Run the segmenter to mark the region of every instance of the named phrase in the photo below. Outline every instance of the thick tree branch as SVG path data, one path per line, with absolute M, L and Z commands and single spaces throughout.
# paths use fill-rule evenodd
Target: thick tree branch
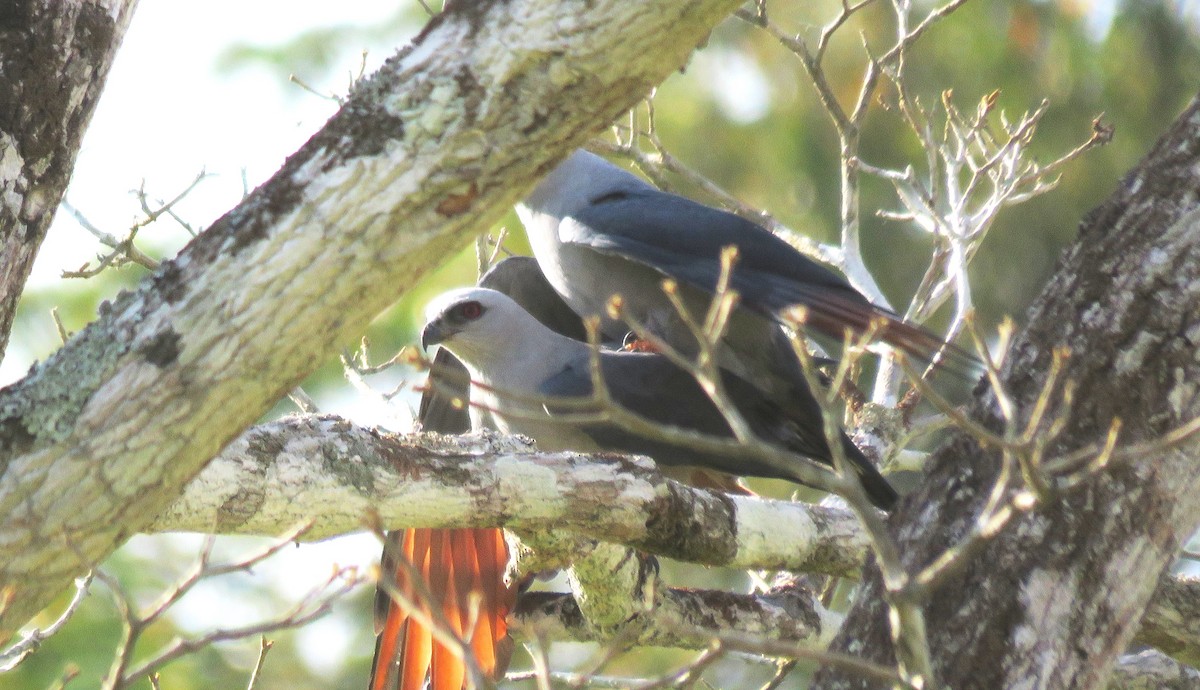
M 521 530 L 564 530 L 586 538 L 600 537 L 661 555 L 704 564 L 744 568 L 785 569 L 848 575 L 858 572 L 867 546 L 854 516 L 847 510 L 741 496 L 727 496 L 689 487 L 663 477 L 651 463 L 611 455 L 589 456 L 567 453 L 541 453 L 519 441 L 486 432 L 464 436 L 428 434 L 391 435 L 364 429 L 333 417 L 296 416 L 252 428 L 233 443 L 188 486 L 182 497 L 148 526 L 151 531 L 188 530 L 206 532 L 274 535 L 306 519 L 313 522 L 305 538 L 322 538 L 359 529 L 375 513 L 384 527 L 470 527 L 503 526 Z M 538 567 L 561 567 L 564 563 L 540 561 Z
M 796 651 L 811 650 L 817 657 L 840 623 L 839 617 L 826 610 L 803 588 L 786 587 L 772 590 L 760 595 L 743 595 L 701 590 L 668 590 L 662 595 L 663 604 L 650 615 L 639 637 L 621 639 L 622 643 L 693 649 L 708 649 L 714 640 L 734 634 L 752 637 L 759 641 L 793 646 Z M 583 617 L 571 594 L 534 592 L 521 596 L 514 617 L 513 632 L 527 639 L 539 638 L 545 641 L 608 642 L 610 638 L 599 636 Z M 1110 690 L 1190 690 L 1200 684 L 1200 673 L 1152 649 L 1139 654 L 1121 656 L 1106 687 Z M 771 656 L 784 650 L 773 645 L 763 648 L 760 652 Z
M 342 109 L 271 178 L 141 285 L 102 310 L 100 318 L 19 383 L 0 392 L 0 515 L 0 586 L 12 595 L 0 621 L 0 639 L 24 622 L 78 575 L 160 514 L 208 459 L 431 267 L 506 210 L 545 169 L 629 107 L 683 62 L 716 22 L 738 5 L 735 0 L 665 1 L 660 3 L 493 1 L 454 3 L 376 74 L 358 84 Z
M 590 541 L 601 539 L 689 562 L 750 569 L 778 569 L 856 577 L 866 552 L 866 539 L 854 515 L 844 509 L 747 497 L 717 495 L 664 478 L 651 463 L 617 457 L 540 452 L 521 441 L 487 432 L 465 436 L 383 434 L 331 416 L 295 416 L 253 427 L 232 443 L 188 485 L 183 495 L 150 525 L 147 531 L 193 531 L 232 534 L 276 535 L 299 523 L 310 522 L 305 539 L 321 539 L 359 529 L 369 520 L 391 528 L 427 526 L 460 527 L 504 526 L 543 537 L 532 541 L 534 561 L 521 560 L 525 572 L 567 567 L 591 550 Z M 1159 648 L 1192 665 L 1200 645 L 1200 632 L 1195 625 L 1200 596 L 1194 577 L 1165 575 L 1153 597 L 1136 640 Z M 655 627 L 663 613 L 656 612 L 641 624 L 649 637 L 678 635 Z M 579 606 L 559 603 L 539 610 L 579 616 Z M 569 639 L 604 639 L 599 631 L 574 631 Z M 569 615 L 555 629 L 576 630 Z M 728 605 L 752 605 L 736 597 Z M 547 543 L 545 535 L 555 535 L 559 544 Z
M 1118 457 L 1067 494 L 1041 496 L 970 560 L 937 582 L 924 605 L 937 682 L 954 688 L 1053 687 L 1100 687 L 1131 640 L 1158 579 L 1200 520 L 1200 444 L 1193 438 L 1174 447 L 1160 446 L 1136 457 Z M 1000 378 L 1023 424 L 1040 394 L 1057 347 L 1072 351 L 1061 374 L 1074 386 L 1073 403 L 1047 456 L 1104 442 L 1115 418 L 1123 422 L 1117 446 L 1152 440 L 1200 415 L 1200 360 L 1195 356 L 1200 338 L 1200 219 L 1194 191 L 1200 183 L 1200 101 L 1196 101 L 1100 209 L 1083 222 L 1079 241 L 1061 258 L 1057 272 L 1031 310 L 1029 327 L 1017 341 Z M 933 456 L 923 487 L 905 499 L 891 526 L 911 572 L 927 564 L 969 533 L 1001 466 L 994 454 L 981 452 L 970 438 L 962 435 Z M 870 577 L 834 647 L 860 650 L 865 657 L 886 663 L 893 654 L 877 577 Z M 996 432 L 1005 428 L 992 392 L 980 394 L 972 414 Z M 840 672 L 823 672 L 814 687 L 862 687 L 868 684 Z
M 681 559 L 737 567 L 784 567 L 846 575 L 858 572 L 867 542 L 850 511 L 744 497 L 729 497 L 691 488 L 663 477 L 651 463 L 612 456 L 539 453 L 521 441 L 486 433 L 459 437 L 434 434 L 389 435 L 359 428 L 337 418 L 308 416 L 254 427 L 233 443 L 190 484 L 181 499 L 156 520 L 151 529 L 273 533 L 302 519 L 312 525 L 305 538 L 356 528 L 376 515 L 387 526 L 508 526 L 518 530 L 533 552 L 523 551 L 518 566 L 523 573 L 568 567 L 573 582 L 570 607 L 559 602 L 537 612 L 537 629 L 525 633 L 556 639 L 622 640 L 622 644 L 638 643 L 704 647 L 707 635 L 728 629 L 811 648 L 826 645 L 841 618 L 824 610 L 810 593 L 785 598 L 666 590 L 652 562 L 612 540 Z
M 0 11 L 0 353 L 6 351 L 17 303 L 35 258 L 69 182 L 79 146 L 133 12 L 137 0 L 30 0 L 8 3 Z

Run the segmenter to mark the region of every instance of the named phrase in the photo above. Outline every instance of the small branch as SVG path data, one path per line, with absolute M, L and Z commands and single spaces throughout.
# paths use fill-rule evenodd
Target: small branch
M 291 402 L 296 405 L 300 412 L 307 414 L 316 414 L 320 412 L 319 408 L 311 397 L 301 387 L 297 387 L 288 393 L 288 397 Z
M 209 174 L 202 170 L 188 186 L 168 202 L 157 201 L 157 207 L 152 207 L 145 189 L 145 182 L 134 192 L 144 216 L 129 227 L 123 239 L 102 230 L 95 225 L 81 212 L 64 199 L 61 205 L 81 226 L 112 251 L 97 258 L 96 266 L 90 267 L 86 264 L 75 271 L 62 271 L 62 278 L 89 278 L 97 275 L 108 267 L 133 263 L 152 271 L 158 267 L 158 262 L 138 249 L 134 242 L 139 231 L 165 215 L 174 219 L 194 236 L 192 228 L 175 213 L 174 206 L 189 195 Z
M 260 652 L 254 668 L 247 683 L 247 690 L 254 690 L 262 669 L 264 665 L 267 654 L 273 646 L 274 642 L 263 636 L 260 640 Z
M 60 343 L 65 344 L 69 338 L 69 334 L 66 329 L 61 319 L 57 306 L 51 309 L 50 313 L 60 339 Z
M 1161 579 L 1148 607 L 1135 640 L 1140 643 L 1152 646 L 1182 663 L 1194 667 L 1200 666 L 1200 578 L 1193 575 L 1177 574 L 1165 574 Z
M 384 409 L 388 410 L 392 420 L 393 428 L 401 430 L 413 429 L 415 422 L 415 414 L 407 405 L 394 403 L 393 399 L 409 384 L 405 379 L 389 393 L 383 393 L 375 389 L 364 377 L 384 372 L 399 364 L 408 362 L 411 358 L 404 348 L 382 364 L 370 365 L 370 343 L 367 337 L 363 336 L 358 349 L 352 353 L 344 352 L 340 357 L 344 376 L 351 386 L 366 396 L 376 401 Z
M 1181 664 L 1162 654 L 1153 650 L 1147 650 L 1134 655 L 1126 655 L 1119 658 L 1110 677 L 1106 690 L 1192 690 L 1200 686 L 1200 670 Z
M 858 657 L 819 650 L 811 650 L 779 642 L 727 632 L 716 637 L 720 642 L 731 649 L 781 658 L 802 659 L 812 661 L 833 668 L 839 668 L 859 677 L 885 683 L 891 683 L 898 687 L 915 689 L 920 686 L 911 686 L 897 675 L 893 669 L 864 661 Z
M 87 576 L 75 580 L 76 591 L 70 602 L 57 619 L 44 629 L 34 629 L 22 635 L 22 639 L 0 654 L 0 672 L 7 672 L 12 670 L 37 650 L 45 640 L 56 634 L 77 611 L 88 591 L 93 576 L 90 572 Z
M 334 568 L 327 581 L 307 594 L 290 610 L 264 622 L 237 627 L 213 630 L 192 639 L 177 638 L 134 666 L 132 662 L 134 652 L 146 630 L 186 596 L 198 583 L 228 574 L 248 571 L 292 543 L 305 528 L 294 529 L 271 544 L 234 561 L 215 564 L 210 563 L 213 540 L 209 538 L 193 568 L 178 582 L 163 592 L 158 599 L 143 612 L 136 611 L 133 602 L 113 577 L 102 572 L 96 576 L 112 590 L 117 608 L 123 620 L 122 638 L 112 665 L 101 686 L 107 690 L 130 687 L 143 678 L 150 678 L 152 685 L 156 685 L 159 671 L 170 663 L 219 642 L 246 639 L 285 629 L 300 627 L 328 613 L 334 603 L 366 580 L 351 568 Z M 269 646 L 265 639 L 260 644 L 259 666 Z M 257 675 L 257 667 L 251 678 L 251 687 Z
M 211 175 L 202 169 L 188 186 L 168 202 L 157 201 L 157 208 L 152 208 L 148 202 L 148 196 L 145 190 L 144 180 L 138 189 L 133 191 L 134 195 L 138 198 L 140 207 L 144 213 L 144 217 L 138 221 L 130 228 L 129 241 L 131 242 L 137 230 L 155 222 L 163 215 L 174 215 L 174 206 L 185 198 L 205 179 Z
M 714 638 L 731 635 L 731 630 L 764 643 L 776 643 L 799 655 L 819 652 L 836 631 L 842 616 L 824 609 L 808 589 L 790 587 L 761 594 L 746 595 L 707 590 L 663 589 L 659 605 L 643 614 L 638 634 L 625 642 L 642 646 L 660 646 L 703 650 L 710 646 Z M 514 614 L 514 627 L 527 637 L 541 635 L 546 641 L 606 641 L 613 631 L 599 631 L 587 624 L 574 598 L 569 594 L 532 592 L 521 596 Z

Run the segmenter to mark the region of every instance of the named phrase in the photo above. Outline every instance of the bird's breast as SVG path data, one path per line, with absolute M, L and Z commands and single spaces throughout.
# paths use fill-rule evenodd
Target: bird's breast
M 519 434 L 533 439 L 540 450 L 551 452 L 565 451 L 580 452 L 594 452 L 601 449 L 582 431 L 580 426 L 565 419 L 557 419 L 551 415 L 536 389 L 540 381 L 506 381 L 503 377 L 497 380 L 488 380 L 484 386 L 473 384 L 471 390 L 471 405 L 478 408 L 476 413 L 498 431 L 508 434 Z

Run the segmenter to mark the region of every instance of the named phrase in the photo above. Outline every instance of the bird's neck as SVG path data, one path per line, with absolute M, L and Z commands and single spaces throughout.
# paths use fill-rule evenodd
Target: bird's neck
M 519 218 L 526 230 L 527 236 L 536 256 L 539 251 L 543 252 L 554 247 L 558 240 L 557 235 L 557 228 L 560 218 L 539 208 L 520 203 L 515 207 Z
M 519 394 L 537 393 L 544 376 L 530 376 L 531 372 L 556 372 L 588 350 L 587 345 L 553 331 L 526 313 L 522 318 L 514 318 L 506 322 L 503 332 L 478 347 L 459 345 L 451 348 L 468 369 L 472 380 L 486 386 Z

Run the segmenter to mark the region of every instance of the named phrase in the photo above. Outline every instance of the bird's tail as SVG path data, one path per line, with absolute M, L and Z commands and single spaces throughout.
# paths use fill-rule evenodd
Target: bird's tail
M 843 451 L 847 460 L 853 465 L 862 486 L 869 499 L 876 507 L 889 512 L 894 508 L 898 498 L 898 494 L 888 481 L 883 477 L 875 466 L 847 436 L 843 433 L 842 440 Z
M 976 376 L 982 365 L 976 356 L 958 346 L 944 341 L 938 336 L 918 325 L 907 322 L 892 312 L 872 305 L 857 294 L 842 294 L 831 291 L 817 292 L 802 291 L 796 303 L 780 309 L 776 315 L 785 323 L 794 326 L 800 325 L 835 338 L 841 338 L 845 328 L 860 335 L 875 325 L 877 339 L 926 364 L 936 360 L 957 376 L 970 379 Z
M 380 579 L 390 585 L 381 585 L 376 594 L 376 622 L 377 642 L 369 690 L 422 690 L 428 677 L 430 690 L 462 690 L 467 678 L 467 666 L 457 653 L 435 639 L 430 629 L 416 618 L 398 599 L 416 602 L 427 618 L 431 606 L 439 606 L 451 630 L 464 639 L 472 620 L 472 593 L 479 597 L 474 628 L 470 633 L 470 647 L 481 672 L 493 677 L 504 672 L 509 662 L 512 642 L 507 638 L 506 617 L 513 605 L 516 591 L 504 582 L 509 552 L 501 529 L 409 529 L 390 532 L 383 551 Z M 409 573 L 421 576 L 432 601 L 425 602 Z M 392 597 L 386 591 L 391 585 L 401 597 Z M 414 568 L 403 567 L 405 558 Z

